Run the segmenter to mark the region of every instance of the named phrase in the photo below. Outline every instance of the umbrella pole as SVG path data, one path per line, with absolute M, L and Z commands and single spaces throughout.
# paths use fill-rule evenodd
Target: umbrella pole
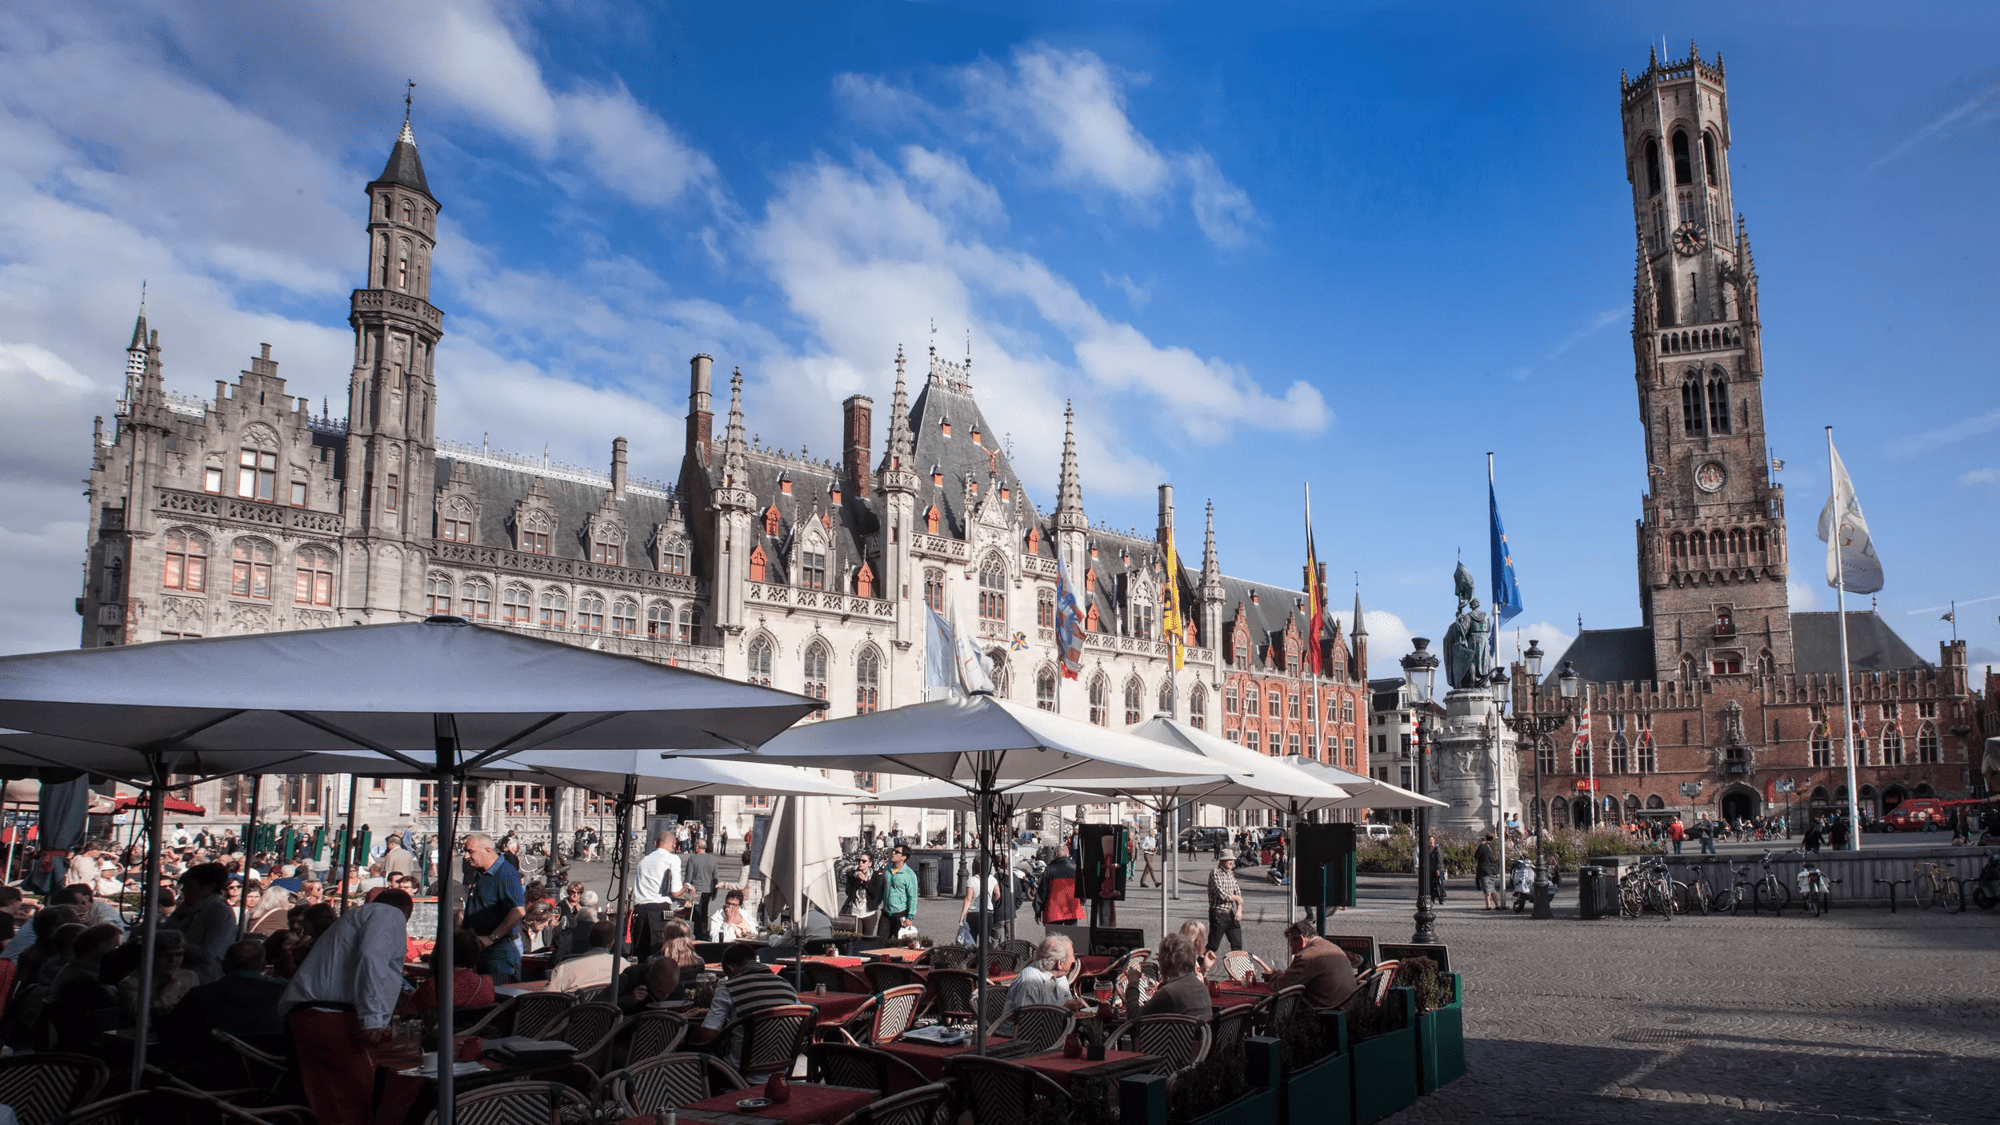
M 803 891 L 805 856 L 803 842 L 802 810 L 799 805 L 801 798 L 794 796 L 788 799 L 787 818 L 797 822 L 792 825 L 794 873 L 791 908 L 794 929 L 795 971 L 794 990 L 803 991 L 803 964 L 805 933 L 803 910 L 805 901 Z
M 611 1000 L 614 1005 L 618 1002 L 618 986 L 620 971 L 620 951 L 624 948 L 628 922 L 628 882 L 630 843 L 629 821 L 631 808 L 636 801 L 637 775 L 627 775 L 624 791 L 618 799 L 619 837 L 615 860 L 617 883 L 615 935 L 612 945 L 611 982 Z M 639 963 L 641 958 L 635 954 L 634 962 Z
M 439 799 L 437 841 L 434 851 L 438 867 L 436 952 L 438 960 L 435 977 L 439 999 L 437 1096 L 436 1119 L 441 1125 L 453 1125 L 455 1118 L 455 935 L 452 923 L 452 864 L 456 857 L 454 816 L 457 798 L 456 776 L 458 741 L 454 716 L 441 714 L 434 717 L 436 756 L 436 787 Z
M 352 870 L 358 843 L 356 836 L 356 817 L 358 810 L 358 774 L 351 774 L 348 797 L 348 811 L 341 869 L 341 905 L 340 912 L 344 914 L 349 904 Z
M 151 819 L 145 877 L 142 883 L 143 904 L 139 998 L 133 1042 L 133 1052 L 129 1078 L 131 1090 L 140 1091 L 145 1070 L 147 1041 L 151 1022 L 151 1000 L 155 984 L 154 962 L 160 910 L 159 883 L 161 879 L 164 807 L 168 777 L 164 760 L 159 755 L 152 755 L 152 781 L 148 796 Z M 243 897 L 247 899 L 247 882 Z
M 987 1031 L 985 1021 L 987 1006 L 991 913 L 985 909 L 988 905 L 986 880 L 992 877 L 991 828 L 991 805 L 994 785 L 993 770 L 989 768 L 981 771 L 978 799 L 980 872 L 974 875 L 973 890 L 982 909 L 976 916 L 979 920 L 977 966 L 978 982 L 975 1018 L 976 1054 L 984 1056 Z
M 243 876 L 246 888 L 250 879 L 253 866 L 254 850 L 252 842 L 256 833 L 258 808 L 261 798 L 261 774 L 254 774 L 252 778 L 249 813 L 242 842 L 244 858 L 243 865 Z M 239 897 L 239 933 L 247 929 L 247 892 Z
M 1153 947 L 1156 951 L 1168 932 L 1168 900 L 1166 883 L 1163 879 L 1160 888 L 1160 929 Z M 1163 842 L 1166 838 L 1164 832 L 1167 821 L 1167 811 L 1172 805 L 1171 799 L 1163 798 L 1157 809 L 1158 827 L 1163 830 L 1155 835 Z M 1163 852 L 1161 867 L 1164 874 L 1165 865 Z

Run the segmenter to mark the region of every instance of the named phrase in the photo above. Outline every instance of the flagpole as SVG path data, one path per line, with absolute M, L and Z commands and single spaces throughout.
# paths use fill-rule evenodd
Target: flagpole
M 1841 518 L 1843 514 L 1835 463 L 1831 425 L 1825 427 L 1826 433 L 1834 519 L 1830 534 L 1829 548 L 1835 560 L 1837 602 L 1838 606 L 1842 679 L 1843 743 L 1846 762 L 1849 830 L 1847 834 L 1849 850 L 1860 851 L 1861 826 L 1858 815 L 1858 783 L 1853 741 L 1854 713 L 1851 694 L 1851 671 L 1845 601 L 1844 553 L 1841 549 Z
M 1500 720 L 1499 707 L 1496 702 L 1493 713 L 1496 721 L 1491 726 L 1493 749 L 1494 804 L 1496 815 L 1494 831 L 1499 843 L 1498 860 L 1503 879 L 1506 871 L 1507 832 L 1505 818 L 1504 748 L 1502 744 L 1504 727 Z M 1492 629 L 1489 635 L 1491 664 L 1498 668 L 1498 629 L 1502 623 L 1500 619 L 1499 591 L 1495 590 L 1490 611 L 1492 615 Z M 1493 451 L 1488 451 L 1486 456 L 1489 482 L 1489 506 L 1496 504 L 1494 497 L 1495 480 Z

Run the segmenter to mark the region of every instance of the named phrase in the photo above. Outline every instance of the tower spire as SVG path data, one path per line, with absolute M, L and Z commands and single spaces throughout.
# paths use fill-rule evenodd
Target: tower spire
M 1206 504 L 1204 541 L 1201 576 L 1201 584 L 1205 592 L 1212 589 L 1218 598 L 1221 591 L 1221 575 L 1213 523 L 1213 505 L 1212 500 Z
M 406 86 L 406 93 L 405 97 L 406 109 L 405 117 L 399 137 L 399 143 L 415 144 L 414 136 L 411 124 L 411 116 L 413 105 L 413 94 L 416 84 L 413 80 L 408 80 Z
M 1361 597 L 1357 584 L 1354 600 L 1353 616 L 1354 624 L 1349 637 L 1359 638 L 1367 636 L 1368 632 L 1365 623 Z
M 726 425 L 723 467 L 723 487 L 742 488 L 747 486 L 747 453 L 744 441 L 744 423 L 741 402 L 743 378 L 739 367 L 733 369 L 731 379 L 731 402 Z
M 1073 406 L 1066 402 L 1065 411 L 1065 434 L 1059 481 L 1056 516 L 1059 527 L 1074 527 L 1080 530 L 1086 526 L 1087 522 L 1084 512 L 1074 435 Z

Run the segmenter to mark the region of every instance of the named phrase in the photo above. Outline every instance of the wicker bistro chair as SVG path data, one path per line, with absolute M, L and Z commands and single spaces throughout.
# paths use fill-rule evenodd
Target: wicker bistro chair
M 896 1056 L 875 1048 L 841 1043 L 817 1043 L 807 1048 L 809 1080 L 828 1084 L 873 1089 L 885 1094 L 901 1092 L 925 1085 L 930 1081 L 911 1064 Z
M 44 1052 L 0 1058 L 0 1104 L 11 1107 L 21 1125 L 45 1125 L 60 1118 L 66 1113 L 95 1099 L 111 1077 L 105 1062 L 86 1055 Z
M 681 1107 L 729 1090 L 744 1089 L 748 1084 L 738 1071 L 714 1056 L 695 1052 L 662 1054 L 606 1075 L 597 1085 L 594 1099 L 601 1114 L 614 1120 Z
M 827 1042 L 843 1041 L 850 1044 L 863 1046 L 891 1042 L 913 1026 L 925 991 L 924 986 L 912 984 L 890 989 L 875 995 L 847 1020 L 839 1024 L 820 1028 L 820 1037 Z
M 1009 987 L 988 982 L 984 989 L 981 1022 L 992 1035 L 993 1029 L 1004 1019 Z
M 823 986 L 829 992 L 849 992 L 850 979 L 846 970 L 823 962 L 813 961 L 803 961 L 802 966 L 808 987 Z
M 870 962 L 862 967 L 862 971 L 870 987 L 879 992 L 893 988 L 912 984 L 921 985 L 925 983 L 925 976 L 910 966 L 895 962 Z
M 936 1083 L 921 1086 L 883 1099 L 866 1106 L 845 1118 L 839 1125 L 947 1125 L 952 1116 L 953 1090 L 949 1083 Z
M 948 945 L 942 945 L 931 948 L 929 956 L 929 965 L 934 969 L 963 969 L 969 966 L 977 954 L 977 948 L 972 946 Z
M 558 1082 L 521 1081 L 505 1083 L 460 1092 L 455 1099 L 455 1122 L 459 1125 L 591 1125 L 595 1117 L 589 1099 L 577 1090 Z M 440 1117 L 434 1109 L 426 1118 L 425 1125 L 437 1125 Z
M 1076 1014 L 1064 1005 L 1038 1005 L 1023 1005 L 1013 1011 L 1009 1047 L 1012 1054 L 1036 1054 L 1060 1048 L 1074 1029 L 1076 1022 Z
M 989 975 L 1001 973 L 1017 972 L 1024 961 L 1013 951 L 1004 947 L 990 949 L 987 962 Z
M 943 1067 L 946 1078 L 957 1084 L 962 1102 L 970 1114 L 972 1125 L 1018 1125 L 1029 1120 L 1066 1120 L 1073 1109 L 1073 1100 L 1065 1087 L 1033 1069 L 1000 1059 L 961 1054 L 945 1060 Z
M 621 1028 L 622 1015 L 616 1006 L 608 1003 L 579 1003 L 570 1009 L 554 1036 L 570 1044 L 576 1051 L 575 1062 L 590 1069 L 594 1075 L 609 1069 L 613 1046 Z
M 1013 953 L 1016 960 L 1016 967 L 1029 964 L 1035 961 L 1037 956 L 1037 948 L 1034 943 L 1019 939 L 1011 939 L 999 943 L 998 948 Z
M 643 1011 L 625 1020 L 623 1027 L 624 1048 L 623 1063 L 628 1066 L 672 1052 L 680 1046 L 688 1033 L 688 1020 L 683 1014 L 670 1011 Z
M 1245 1002 L 1215 1010 L 1209 1020 L 1211 1049 L 1218 1053 L 1239 1051 L 1243 1040 L 1250 1032 L 1253 1019 L 1259 1008 L 1259 1003 Z
M 753 1082 L 779 1071 L 789 1073 L 796 1059 L 804 1050 L 811 1037 L 817 1018 L 817 1010 L 809 1005 L 795 1004 L 776 1006 L 729 1022 L 720 1029 L 712 1044 L 725 1053 L 741 1032 L 741 1045 L 737 1052 L 739 1073 Z
M 513 1018 L 511 1034 L 539 1039 L 550 1038 L 563 1023 L 564 1018 L 578 1002 L 573 994 L 563 993 L 533 992 L 513 998 L 512 1008 Z
M 1279 990 L 1272 996 L 1259 1004 L 1259 1013 L 1254 1020 L 1263 1034 L 1278 1035 L 1285 1025 L 1305 1011 L 1305 989 L 1303 985 L 1294 985 Z
M 1205 1022 L 1188 1015 L 1161 1013 L 1134 1019 L 1117 1028 L 1109 1038 L 1112 1043 L 1123 1042 L 1127 1036 L 1131 1036 L 1131 1050 L 1164 1059 L 1175 1072 L 1197 1065 L 1207 1056 L 1211 1041 L 1210 1026 Z
M 1270 966 L 1245 950 L 1230 950 L 1222 958 L 1220 964 L 1223 971 L 1229 980 L 1240 983 L 1253 981 L 1259 972 L 1268 975 L 1271 971 Z
M 969 1022 L 975 1018 L 975 1001 L 979 979 L 974 973 L 961 969 L 938 968 L 931 970 L 928 980 L 930 1012 L 942 1022 Z

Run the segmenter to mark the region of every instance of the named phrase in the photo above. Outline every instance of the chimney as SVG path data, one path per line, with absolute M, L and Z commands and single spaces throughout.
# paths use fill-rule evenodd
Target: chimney
M 621 436 L 614 439 L 611 473 L 611 483 L 612 499 L 621 501 L 624 499 L 627 477 L 628 449 L 627 439 Z
M 869 468 L 872 433 L 872 399 L 859 394 L 849 397 L 843 404 L 844 477 L 848 484 L 850 494 L 856 497 L 866 497 L 870 488 Z
M 713 417 L 711 399 L 712 357 L 704 353 L 692 356 L 686 444 L 686 455 L 694 458 L 704 467 L 712 466 L 711 450 Z
M 1156 533 L 1157 542 L 1164 548 L 1168 538 L 1168 533 L 1174 528 L 1173 485 L 1161 483 L 1158 487 L 1158 523 Z

